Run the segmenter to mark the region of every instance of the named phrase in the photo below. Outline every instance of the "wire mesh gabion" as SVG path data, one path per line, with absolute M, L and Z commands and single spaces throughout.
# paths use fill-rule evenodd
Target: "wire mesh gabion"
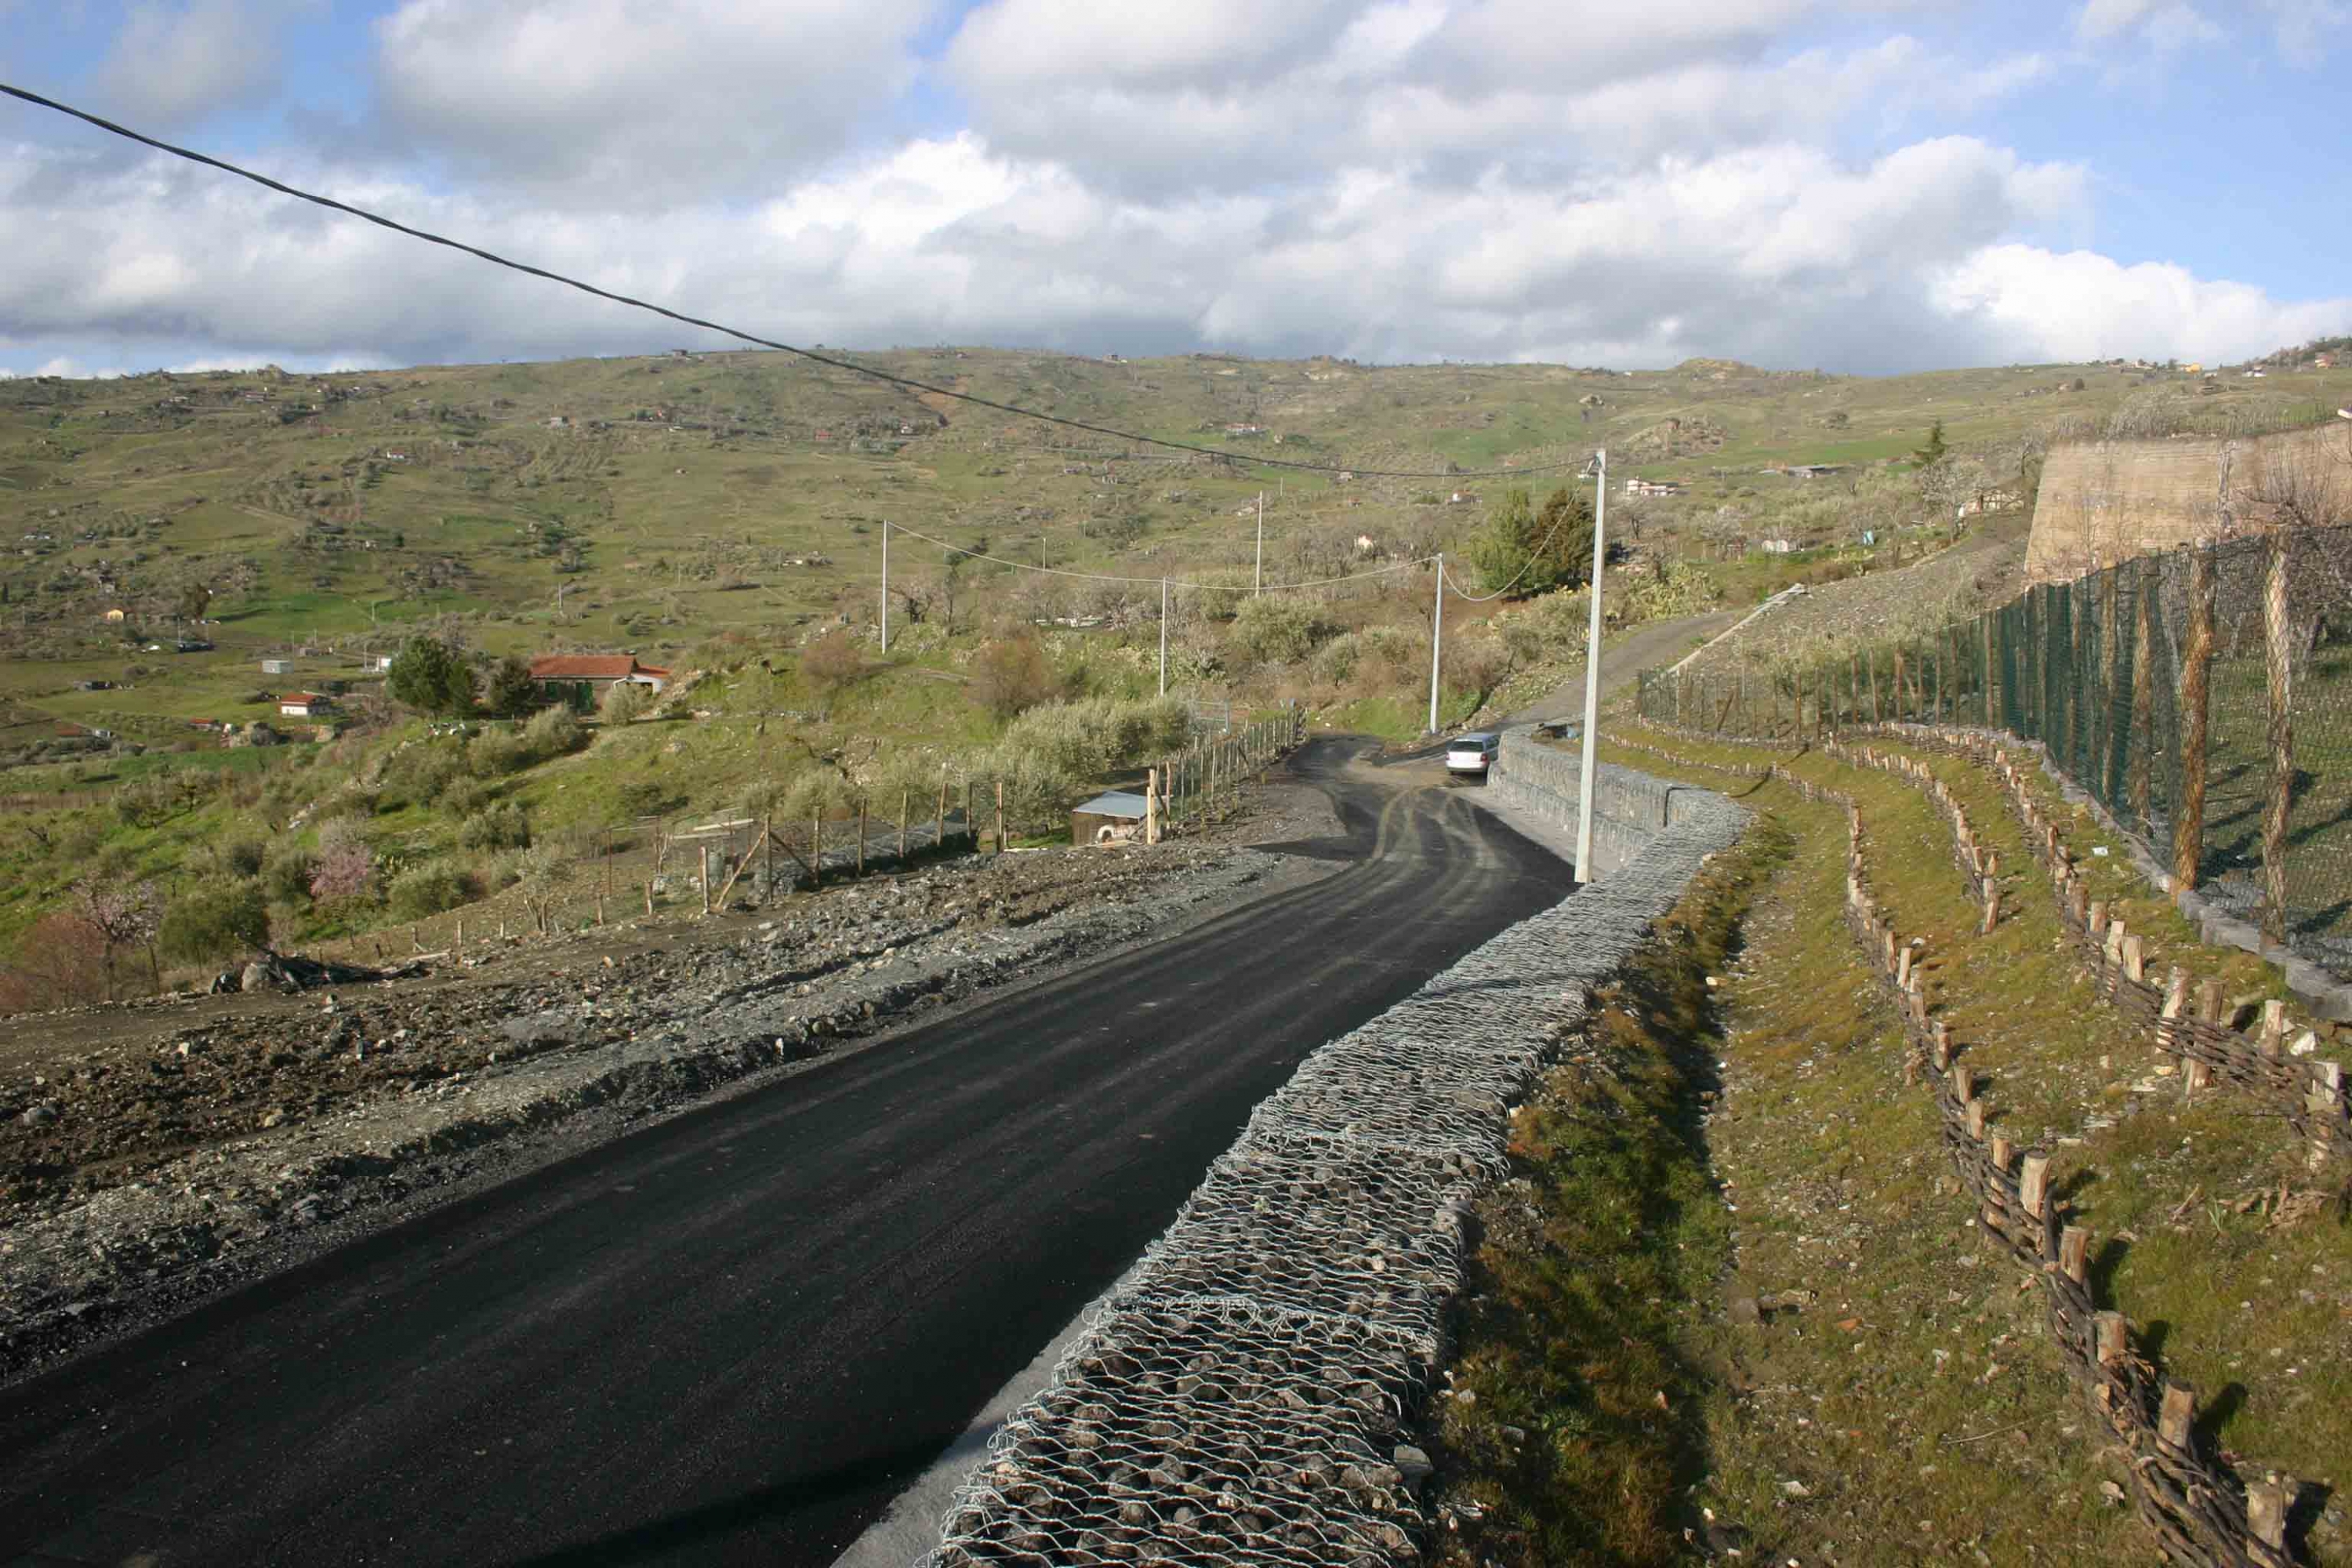
M 935 1563 L 943 1568 L 982 1563 L 1052 1564 L 1378 1564 L 1413 1560 L 1423 1520 L 1391 1453 L 1409 1410 L 1425 1393 L 1432 1363 L 1426 1347 L 1350 1318 L 1278 1310 L 1229 1299 L 1129 1305 L 1107 1313 L 1064 1363 L 1052 1387 L 1009 1420 L 952 1508 Z
M 1435 1349 L 1444 1304 L 1462 1284 L 1464 1218 L 1479 1185 L 1472 1173 L 1436 1160 L 1368 1154 L 1343 1148 L 1292 1152 L 1269 1146 L 1247 1144 L 1220 1158 L 1169 1231 L 1148 1253 L 1138 1294 L 1158 1299 L 1236 1299 L 1277 1309 L 1362 1320 Z
M 1407 1434 L 1443 1359 L 1445 1308 L 1463 1285 L 1467 1210 L 1482 1187 L 1507 1173 L 1507 1114 L 1586 1015 L 1585 989 L 1621 963 L 1711 852 L 1736 838 L 1746 814 L 1716 796 L 1685 823 L 1660 833 L 1622 872 L 1497 935 L 1382 1016 L 1318 1048 L 1267 1102 L 1065 1355 L 1047 1387 L 1010 1417 L 955 1495 L 927 1568 L 1174 1563 L 1228 1568 L 1339 1564 L 1360 1568 L 1419 1562 L 1427 1530 Z

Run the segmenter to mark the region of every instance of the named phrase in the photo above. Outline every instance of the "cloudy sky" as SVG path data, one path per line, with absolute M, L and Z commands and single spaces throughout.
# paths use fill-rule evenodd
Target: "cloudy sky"
M 1853 373 L 2128 354 L 2224 360 L 2352 328 L 2352 180 L 2342 88 L 2352 63 L 2352 0 L 0 0 L 0 78 L 414 222 L 784 341 L 871 347 L 949 341 L 1139 354 L 1193 349 L 1658 365 L 1699 353 Z M 303 368 L 635 352 L 688 342 L 684 330 L 341 219 L 7 100 L 0 104 L 0 372 L 81 374 L 269 361 Z

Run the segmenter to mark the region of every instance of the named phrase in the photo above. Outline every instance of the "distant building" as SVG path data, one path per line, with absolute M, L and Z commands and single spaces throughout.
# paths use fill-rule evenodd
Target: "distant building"
M 1793 553 L 1797 547 L 1792 542 L 1784 538 L 1776 538 L 1760 541 L 1760 548 L 1763 552 L 1780 554 Z
M 380 654 L 373 657 L 372 667 L 378 673 L 389 672 L 394 663 L 394 656 Z
M 670 679 L 669 669 L 641 665 L 632 654 L 613 655 L 548 655 L 531 660 L 530 675 L 549 695 L 562 697 L 577 709 L 593 707 L 614 684 L 642 685 L 656 694 L 665 689 Z
M 1623 490 L 1626 495 L 1635 497 L 1674 497 L 1684 493 L 1684 485 L 1675 481 L 1651 481 L 1631 477 L 1624 483 Z
M 270 675 L 283 675 L 290 673 L 292 661 L 285 658 L 266 658 L 261 661 L 261 669 L 263 673 Z
M 309 718 L 323 716 L 334 709 L 333 700 L 327 695 L 304 692 L 283 694 L 278 699 L 281 716 L 292 718 Z

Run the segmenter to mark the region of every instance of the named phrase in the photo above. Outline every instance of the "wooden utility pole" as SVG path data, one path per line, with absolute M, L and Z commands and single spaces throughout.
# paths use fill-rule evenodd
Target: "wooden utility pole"
M 2270 785 L 2263 822 L 2264 870 L 2266 891 L 2262 923 L 2263 936 L 2272 943 L 2284 942 L 2287 858 L 2286 837 L 2293 795 L 2292 676 L 2289 591 L 2291 536 L 2284 528 L 2273 530 L 2269 540 L 2264 603 L 2266 646 Z
M 2154 582 L 2146 558 L 2134 563 L 2135 629 L 2129 740 L 2128 786 L 2136 830 L 2145 833 L 2150 819 L 2153 765 L 2153 648 Z
M 2175 892 L 2197 888 L 2201 852 L 2207 774 L 2209 687 L 2214 644 L 2214 567 L 2210 548 L 2193 547 L 2190 553 L 2189 622 L 2182 668 L 2179 697 L 2182 750 L 2179 797 L 2174 808 L 2172 874 Z

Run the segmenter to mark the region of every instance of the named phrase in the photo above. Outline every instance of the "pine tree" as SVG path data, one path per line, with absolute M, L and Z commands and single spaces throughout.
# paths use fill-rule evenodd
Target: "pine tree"
M 1926 446 L 1912 452 L 1916 468 L 1923 468 L 1931 467 L 1946 457 L 1947 447 L 1941 420 L 1933 423 Z

